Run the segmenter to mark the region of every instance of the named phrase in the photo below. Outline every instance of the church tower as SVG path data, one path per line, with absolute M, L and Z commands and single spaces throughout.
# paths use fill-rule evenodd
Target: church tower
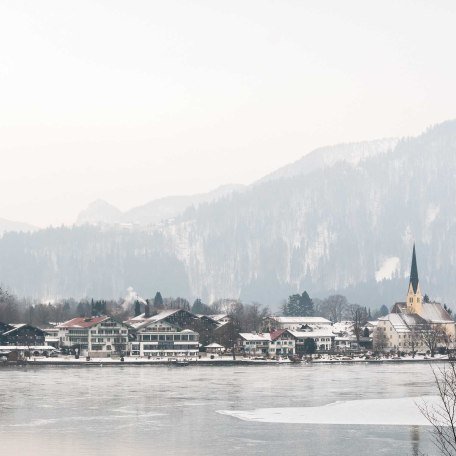
M 419 284 L 417 264 L 416 258 L 415 243 L 413 249 L 411 269 L 410 275 L 410 279 L 406 301 L 406 305 L 408 313 L 415 313 L 421 316 L 422 310 L 422 302 L 423 300 Z

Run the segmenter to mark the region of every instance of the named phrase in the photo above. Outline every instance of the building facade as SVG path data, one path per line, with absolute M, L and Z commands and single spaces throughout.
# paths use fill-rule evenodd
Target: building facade
M 177 310 L 166 310 L 150 317 L 143 314 L 131 319 L 126 322 L 132 329 L 135 339 L 131 343 L 131 355 L 141 357 L 156 357 L 174 358 L 178 357 L 189 358 L 197 357 L 199 353 L 199 333 L 189 328 L 198 318 L 189 312 L 181 309 Z
M 129 335 L 129 328 L 126 324 L 119 322 L 111 317 L 107 316 L 99 316 L 86 318 L 82 317 L 74 318 L 57 326 L 59 343 L 62 348 L 69 348 L 78 350 L 79 354 L 95 357 L 108 357 L 114 354 L 122 355 L 128 351 Z
M 46 332 L 36 327 L 26 324 L 10 324 L 0 323 L 0 345 L 31 346 L 44 346 L 45 342 Z
M 274 357 L 279 356 L 291 356 L 295 354 L 295 340 L 290 331 L 283 329 L 270 332 L 271 333 L 239 333 L 239 348 L 241 352 L 248 356 Z
M 301 355 L 307 354 L 309 345 L 309 340 L 312 339 L 315 344 L 315 352 L 323 352 L 330 351 L 334 348 L 335 334 L 332 332 L 331 327 L 319 329 L 315 329 L 308 327 L 306 327 L 298 331 L 292 330 L 290 332 L 295 340 L 296 354 Z

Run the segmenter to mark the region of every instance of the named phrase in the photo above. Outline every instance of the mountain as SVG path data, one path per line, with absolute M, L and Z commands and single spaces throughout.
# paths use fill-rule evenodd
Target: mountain
M 171 219 L 179 215 L 189 208 L 196 207 L 201 204 L 215 201 L 232 193 L 243 190 L 244 186 L 235 184 L 221 186 L 211 192 L 193 195 L 169 196 L 157 199 L 123 212 L 110 204 L 102 200 L 97 200 L 93 202 L 84 210 L 78 215 L 76 225 L 89 224 L 129 224 L 142 226 L 153 225 L 165 220 Z
M 80 212 L 77 218 L 76 224 L 80 225 L 85 224 L 110 224 L 118 222 L 122 216 L 122 211 L 105 201 L 100 199 L 90 203 L 86 209 Z
M 412 245 L 416 241 L 421 288 L 423 292 L 450 305 L 456 305 L 456 202 L 456 121 L 449 121 L 429 129 L 418 137 L 369 143 L 335 146 L 314 152 L 312 161 L 303 160 L 238 192 L 185 209 L 168 221 L 142 230 L 123 230 L 114 226 L 83 226 L 43 230 L 33 233 L 6 233 L 0 240 L 0 282 L 21 295 L 47 297 L 69 296 L 118 297 L 130 286 L 145 296 L 153 296 L 156 290 L 170 296 L 200 297 L 207 302 L 220 297 L 240 297 L 246 301 L 255 300 L 275 307 L 291 293 L 307 290 L 312 297 L 322 297 L 335 292 L 344 294 L 353 302 L 373 307 L 403 299 L 406 292 Z M 338 149 L 334 156 L 326 152 Z
M 321 169 L 332 166 L 337 163 L 344 162 L 349 164 L 355 166 L 364 160 L 371 157 L 389 152 L 395 148 L 399 140 L 395 138 L 387 138 L 378 140 L 344 144 L 323 147 L 315 150 L 306 155 L 294 163 L 284 166 L 260 179 L 258 183 L 308 174 Z
M 219 187 L 211 192 L 186 196 L 170 196 L 158 199 L 137 207 L 131 209 L 125 212 L 122 217 L 122 221 L 142 225 L 148 225 L 155 224 L 163 220 L 167 220 L 176 217 L 189 208 L 196 207 L 204 203 L 214 202 L 233 193 L 243 190 L 244 186 L 231 184 Z
M 24 232 L 28 232 L 37 230 L 37 228 L 29 224 L 21 222 L 6 220 L 7 219 L 0 218 L 0 237 L 3 233 L 11 231 Z
M 456 122 L 452 121 L 436 126 L 418 137 L 401 140 L 388 152 L 374 153 L 355 164 L 345 160 L 313 171 L 264 181 L 227 200 L 201 208 L 193 214 L 164 229 L 164 233 L 169 241 L 169 247 L 186 266 L 192 291 L 203 296 L 239 296 L 247 300 L 258 300 L 273 305 L 289 293 L 308 289 L 311 294 L 323 296 L 332 292 L 346 293 L 351 299 L 367 305 L 378 305 L 402 298 L 405 289 L 412 243 L 415 239 L 422 261 L 423 289 L 431 295 L 450 301 L 456 298 L 456 286 L 451 278 L 456 272 L 456 238 L 454 234 L 456 219 L 456 203 L 453 196 L 456 191 Z

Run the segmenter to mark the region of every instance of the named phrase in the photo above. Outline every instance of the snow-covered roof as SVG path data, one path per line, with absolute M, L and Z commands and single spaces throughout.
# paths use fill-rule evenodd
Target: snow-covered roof
M 372 321 L 368 321 L 366 325 L 368 328 L 369 326 L 376 327 L 378 324 L 378 320 L 374 320 Z
M 353 330 L 354 325 L 353 321 L 340 321 L 342 322 L 337 322 L 333 324 L 332 331 L 335 333 L 343 333 L 352 332 Z
M 331 321 L 322 317 L 294 317 L 276 316 L 272 316 L 268 317 L 280 323 L 303 324 L 325 324 L 332 325 Z
M 11 324 L 8 326 L 13 327 L 2 333 L 3 336 L 8 336 L 12 334 L 21 328 L 25 327 L 29 327 L 33 329 L 33 330 L 43 334 L 44 336 L 45 331 L 33 326 L 26 324 Z
M 225 347 L 221 345 L 216 343 L 212 343 L 210 344 L 205 346 L 205 348 L 223 348 Z
M 311 331 L 301 331 L 289 330 L 290 333 L 296 338 L 306 338 L 331 337 L 335 337 L 335 335 L 330 328 L 326 329 L 321 328 Z
M 4 346 L 0 346 L 0 350 L 10 351 L 19 350 L 47 350 L 51 351 L 56 350 L 55 347 L 49 346 L 50 345 L 36 346 L 26 346 L 10 345 L 6 345 Z
M 271 337 L 269 333 L 258 333 L 260 334 L 254 333 L 238 333 L 240 334 L 238 335 L 247 341 L 271 341 Z
M 406 333 L 410 332 L 410 327 L 424 324 L 425 322 L 419 315 L 415 314 L 391 313 L 379 318 L 379 322 L 388 321 L 394 328 L 396 332 Z
M 179 332 L 182 334 L 197 334 L 196 332 L 189 329 L 185 329 Z
M 228 315 L 226 314 L 215 314 L 211 315 L 207 315 L 205 316 L 213 320 L 218 322 L 219 321 L 223 319 L 228 317 Z
M 181 309 L 168 309 L 162 311 L 157 314 L 150 317 L 146 318 L 144 313 L 135 317 L 129 319 L 125 323 L 129 325 L 135 329 L 138 329 L 147 326 L 152 323 L 159 322 L 171 316 L 179 311 Z
M 422 309 L 421 316 L 432 323 L 453 323 L 453 321 L 448 313 L 442 306 L 440 303 L 433 302 L 431 303 L 422 303 Z
M 58 328 L 83 328 L 83 329 L 92 327 L 101 322 L 106 320 L 111 317 L 105 316 L 100 316 L 98 317 L 77 317 L 65 322 L 58 325 Z

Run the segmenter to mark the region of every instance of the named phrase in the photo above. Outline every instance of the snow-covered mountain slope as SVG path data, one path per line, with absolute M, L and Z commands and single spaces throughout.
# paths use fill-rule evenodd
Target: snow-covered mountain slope
M 182 214 L 185 210 L 193 207 L 197 207 L 201 204 L 216 201 L 234 192 L 242 191 L 245 186 L 232 184 L 222 186 L 210 192 L 192 195 L 187 195 L 169 196 L 157 199 L 123 212 L 110 204 L 102 200 L 97 200 L 92 203 L 78 215 L 76 225 L 89 224 L 97 225 L 102 224 L 108 225 L 117 224 L 129 224 L 142 226 L 153 225 L 165 220 L 168 220 Z
M 389 152 L 395 148 L 399 139 L 391 138 L 377 140 L 343 144 L 336 145 L 319 148 L 307 154 L 297 161 L 288 165 L 284 166 L 260 179 L 257 183 L 262 183 L 268 181 L 308 174 L 317 170 L 332 166 L 337 163 L 344 162 L 355 166 L 364 160 L 371 157 Z
M 148 225 L 157 223 L 163 220 L 167 220 L 176 217 L 181 214 L 188 208 L 197 207 L 201 204 L 214 202 L 235 192 L 243 191 L 244 185 L 224 185 L 210 192 L 201 194 L 176 196 L 170 196 L 158 199 L 126 211 L 122 217 L 122 222 L 131 223 L 142 225 Z
M 193 293 L 214 298 L 220 296 L 239 296 L 274 304 L 288 293 L 308 289 L 314 293 L 345 292 L 355 299 L 379 304 L 403 297 L 399 290 L 406 287 L 405 277 L 408 273 L 411 245 L 416 239 L 422 260 L 423 286 L 432 294 L 449 300 L 456 297 L 456 289 L 449 271 L 456 274 L 456 203 L 453 196 L 456 192 L 456 122 L 447 122 L 428 131 L 419 137 L 400 141 L 388 152 L 372 154 L 353 165 L 342 160 L 307 175 L 289 176 L 265 181 L 232 198 L 203 208 L 163 230 L 170 247 L 185 265 Z
M 416 240 L 422 292 L 456 306 L 456 198 L 456 121 L 449 121 L 430 129 L 418 137 L 401 140 L 390 150 L 385 146 L 382 153 L 375 153 L 358 160 L 340 160 L 307 173 L 290 174 L 256 183 L 244 190 L 185 211 L 165 223 L 141 231 L 91 226 L 42 230 L 30 235 L 6 234 L 0 241 L 0 280 L 20 295 L 119 297 L 129 285 L 144 296 L 152 296 L 158 290 L 169 296 L 201 297 L 206 301 L 223 297 L 239 297 L 275 306 L 290 293 L 307 290 L 311 296 L 321 297 L 334 292 L 345 294 L 350 300 L 369 306 L 389 305 L 396 300 L 402 300 L 406 291 L 412 244 Z

